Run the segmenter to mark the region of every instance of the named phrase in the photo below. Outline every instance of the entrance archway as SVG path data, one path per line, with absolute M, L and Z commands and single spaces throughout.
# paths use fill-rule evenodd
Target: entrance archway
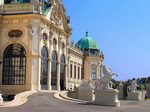
M 43 90 L 47 90 L 48 89 L 47 84 L 48 80 L 47 82 L 48 78 L 48 52 L 46 47 L 44 46 L 41 51 L 41 75 L 40 82 L 42 91 Z

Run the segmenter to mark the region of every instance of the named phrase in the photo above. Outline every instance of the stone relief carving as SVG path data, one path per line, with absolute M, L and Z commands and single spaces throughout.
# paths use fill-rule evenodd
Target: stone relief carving
M 51 13 L 50 20 L 56 25 L 60 27 L 62 27 L 62 10 L 60 5 L 58 6 L 54 5 L 54 6 Z
M 37 32 L 39 36 L 40 40 L 42 39 L 44 27 L 43 27 L 41 24 L 38 28 Z
M 28 34 L 31 40 L 33 38 L 34 32 L 34 27 L 32 23 L 31 23 L 27 26 L 28 28 Z

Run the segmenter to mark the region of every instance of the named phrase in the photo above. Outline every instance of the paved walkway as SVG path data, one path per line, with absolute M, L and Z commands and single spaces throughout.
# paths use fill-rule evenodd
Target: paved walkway
M 57 99 L 54 97 L 54 93 L 35 93 L 28 98 L 28 102 L 23 105 L 18 107 L 14 107 L 0 108 L 0 112 L 150 112 L 150 101 L 135 102 L 133 101 L 121 101 L 121 107 L 107 107 L 95 105 L 87 104 L 78 104 L 65 101 Z

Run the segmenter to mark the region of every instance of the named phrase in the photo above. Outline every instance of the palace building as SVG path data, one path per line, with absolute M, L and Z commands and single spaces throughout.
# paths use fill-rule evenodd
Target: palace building
M 70 18 L 66 14 L 65 9 L 61 0 L 49 0 L 46 2 L 42 0 L 1 0 L 0 5 L 0 90 L 4 94 L 16 94 L 20 92 L 31 90 L 59 90 L 72 89 L 76 86 L 77 88 L 81 83 L 83 79 L 87 80 L 91 78 L 93 80 L 101 76 L 101 72 L 102 62 L 104 58 L 103 54 L 100 50 L 96 42 L 90 37 L 89 37 L 88 33 L 76 43 L 70 42 L 71 29 L 70 24 Z

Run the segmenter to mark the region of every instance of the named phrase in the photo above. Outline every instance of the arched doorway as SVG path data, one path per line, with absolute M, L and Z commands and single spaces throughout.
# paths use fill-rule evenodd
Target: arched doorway
M 65 89 L 65 56 L 62 54 L 60 58 L 60 89 L 63 90 Z
M 41 57 L 42 55 L 41 60 L 41 80 L 40 78 L 41 89 L 44 90 L 48 89 L 47 84 L 48 80 L 47 82 L 48 78 L 48 52 L 46 47 L 43 47 L 41 51 Z
M 56 89 L 57 83 L 57 56 L 56 51 L 53 51 L 52 53 L 52 57 L 51 70 L 51 81 L 52 89 Z
M 12 44 L 10 45 L 6 48 L 4 52 L 3 63 L 3 73 L 2 84 L 5 85 L 25 85 L 26 81 L 26 52 L 23 46 L 19 44 Z

